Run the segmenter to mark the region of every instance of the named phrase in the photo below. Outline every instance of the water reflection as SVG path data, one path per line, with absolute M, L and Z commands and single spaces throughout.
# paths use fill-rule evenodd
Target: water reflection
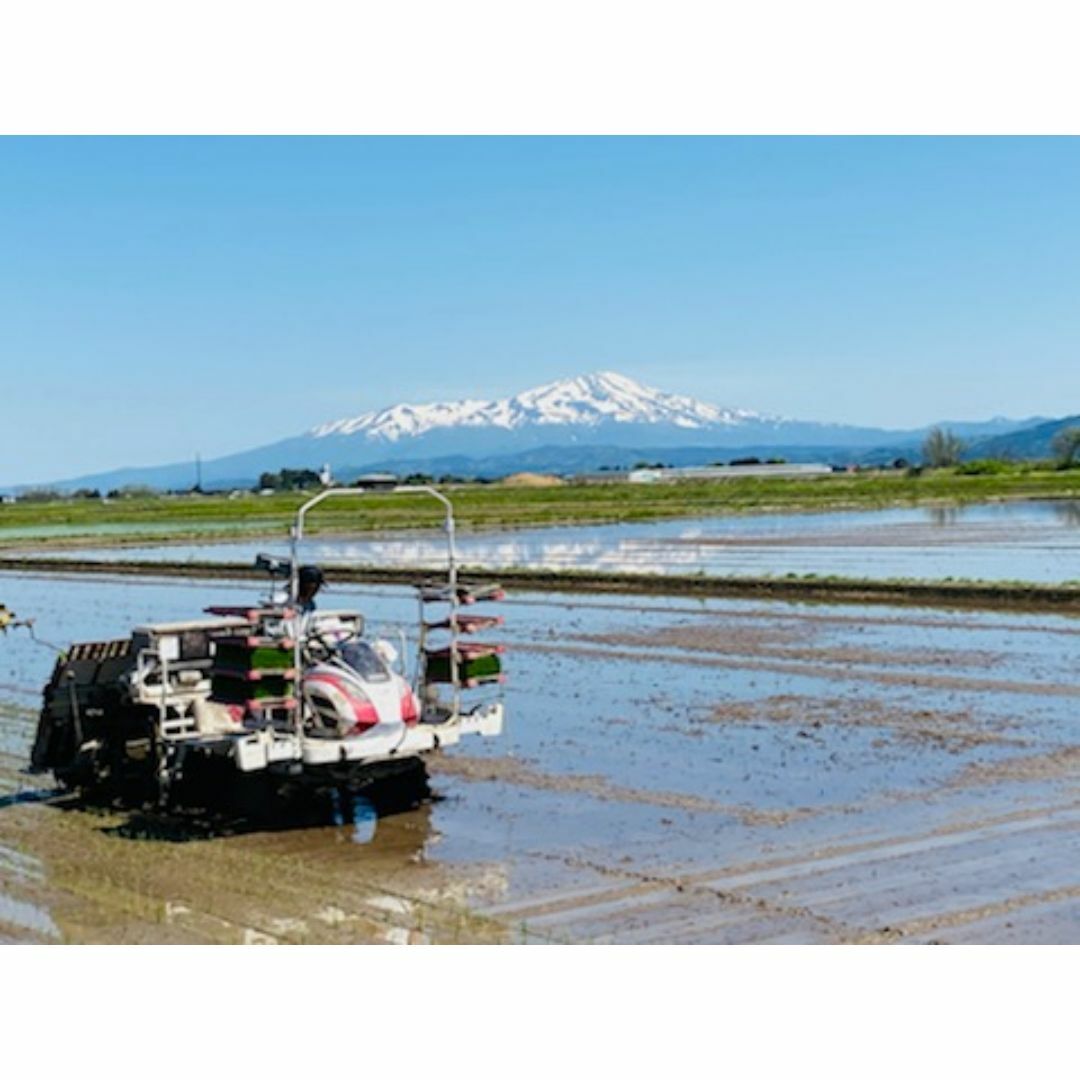
M 960 507 L 953 505 L 934 506 L 927 508 L 927 516 L 930 523 L 936 527 L 946 527 L 954 525 L 961 519 L 962 512 Z
M 1027 502 L 702 518 L 602 526 L 586 525 L 460 534 L 458 545 L 461 563 L 487 573 L 516 568 L 729 576 L 794 575 L 936 578 L 1017 579 L 1038 582 L 1060 582 L 1080 578 L 1080 500 L 1043 500 Z M 439 569 L 445 565 L 445 542 L 441 534 L 409 532 L 393 534 L 315 538 L 305 545 L 304 558 L 324 565 L 375 566 Z M 69 557 L 115 560 L 250 562 L 253 545 L 234 541 L 55 552 Z
M 330 815 L 334 826 L 350 826 L 350 838 L 357 844 L 369 844 L 375 837 L 379 816 L 375 805 L 370 799 L 334 788 L 331 797 L 331 806 Z
M 1062 524 L 1073 527 L 1080 526 L 1080 501 L 1063 501 L 1053 505 L 1055 515 Z
M 38 802 L 46 802 L 63 794 L 63 790 L 59 788 L 50 788 L 46 789 L 22 790 L 0 796 L 0 810 L 22 804 Z

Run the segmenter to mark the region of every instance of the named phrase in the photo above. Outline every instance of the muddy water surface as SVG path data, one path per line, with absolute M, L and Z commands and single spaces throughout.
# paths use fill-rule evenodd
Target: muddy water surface
M 48 651 L 15 632 L 0 640 L 0 939 L 24 941 L 847 941 L 964 940 L 1080 941 L 1080 680 L 1076 663 L 1080 622 L 1065 617 L 681 599 L 521 595 L 506 602 L 509 728 L 501 740 L 468 740 L 429 763 L 436 801 L 382 818 L 363 803 L 328 808 L 325 819 L 295 827 L 219 833 L 151 815 L 85 807 L 51 791 L 47 778 L 24 776 L 39 687 L 53 664 Z M 37 615 L 39 636 L 56 642 L 119 635 L 138 622 L 186 617 L 208 604 L 250 600 L 250 584 L 65 579 L 0 576 L 0 600 L 19 613 Z M 407 589 L 332 588 L 324 606 L 360 605 L 375 624 L 411 626 L 416 608 Z

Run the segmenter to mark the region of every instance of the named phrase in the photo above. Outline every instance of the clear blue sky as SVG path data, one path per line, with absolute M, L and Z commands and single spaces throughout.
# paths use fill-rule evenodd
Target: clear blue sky
M 0 139 L 0 368 L 3 374 L 0 482 L 44 480 L 115 466 L 214 456 L 293 434 L 315 423 L 394 402 L 510 393 L 546 380 L 604 368 L 717 402 L 812 419 L 907 427 L 936 420 L 1080 412 L 1080 139 Z

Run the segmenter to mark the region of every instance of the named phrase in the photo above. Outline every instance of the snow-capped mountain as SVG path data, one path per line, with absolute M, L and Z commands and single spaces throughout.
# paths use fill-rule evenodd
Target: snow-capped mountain
M 526 468 L 573 472 L 661 459 L 685 464 L 702 463 L 743 455 L 779 455 L 791 460 L 853 461 L 872 451 L 884 460 L 913 452 L 926 430 L 898 431 L 790 419 L 706 403 L 691 397 L 661 391 L 614 372 L 606 371 L 552 382 L 499 400 L 470 399 L 432 404 L 399 404 L 320 425 L 300 435 L 202 463 L 201 476 L 205 487 L 250 486 L 264 472 L 329 465 L 337 478 L 346 480 L 370 469 L 493 477 Z M 106 490 L 134 483 L 168 489 L 189 489 L 196 480 L 192 461 L 121 469 L 59 482 L 57 488 L 99 487 Z M 952 426 L 963 437 L 994 435 L 1019 428 L 1024 423 L 999 419 L 985 423 Z
M 775 420 L 747 410 L 722 408 L 689 397 L 664 392 L 614 372 L 606 371 L 549 383 L 507 398 L 491 401 L 471 400 L 423 405 L 402 404 L 317 426 L 310 434 L 316 438 L 362 435 L 366 440 L 393 443 L 441 429 L 458 428 L 487 428 L 511 431 L 530 426 L 581 426 L 592 429 L 602 424 L 667 424 L 682 429 L 696 430 L 713 426 L 727 427 L 753 421 Z

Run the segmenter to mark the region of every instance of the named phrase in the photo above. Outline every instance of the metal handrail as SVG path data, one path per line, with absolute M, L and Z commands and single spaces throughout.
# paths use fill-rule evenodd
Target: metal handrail
M 460 713 L 460 695 L 457 640 L 458 572 L 453 505 L 448 497 L 432 487 L 424 485 L 398 485 L 394 487 L 376 490 L 378 494 L 425 494 L 437 500 L 446 509 L 444 527 L 447 535 L 448 549 L 448 575 L 450 611 L 450 636 L 451 679 L 454 692 L 454 716 Z M 299 543 L 303 539 L 305 519 L 308 513 L 326 499 L 337 496 L 359 496 L 371 494 L 366 488 L 328 488 L 304 503 L 297 511 L 290 533 L 290 576 L 289 597 L 291 605 L 297 605 L 299 596 Z M 296 611 L 297 631 L 294 644 L 294 666 L 298 683 L 296 729 L 298 735 L 302 734 L 303 697 L 302 693 L 303 675 L 299 611 Z
M 328 498 L 336 496 L 359 496 L 371 494 L 368 490 L 360 488 L 330 488 L 321 492 L 300 507 L 290 531 L 291 547 L 290 598 L 295 603 L 297 599 L 299 586 L 298 545 L 303 536 L 304 522 L 309 511 Z M 445 527 L 448 537 L 448 551 L 451 588 L 456 590 L 457 576 L 457 557 L 455 541 L 455 523 L 452 503 L 447 497 L 433 487 L 422 485 L 399 485 L 392 488 L 378 490 L 380 494 L 427 494 L 441 503 L 446 510 Z

